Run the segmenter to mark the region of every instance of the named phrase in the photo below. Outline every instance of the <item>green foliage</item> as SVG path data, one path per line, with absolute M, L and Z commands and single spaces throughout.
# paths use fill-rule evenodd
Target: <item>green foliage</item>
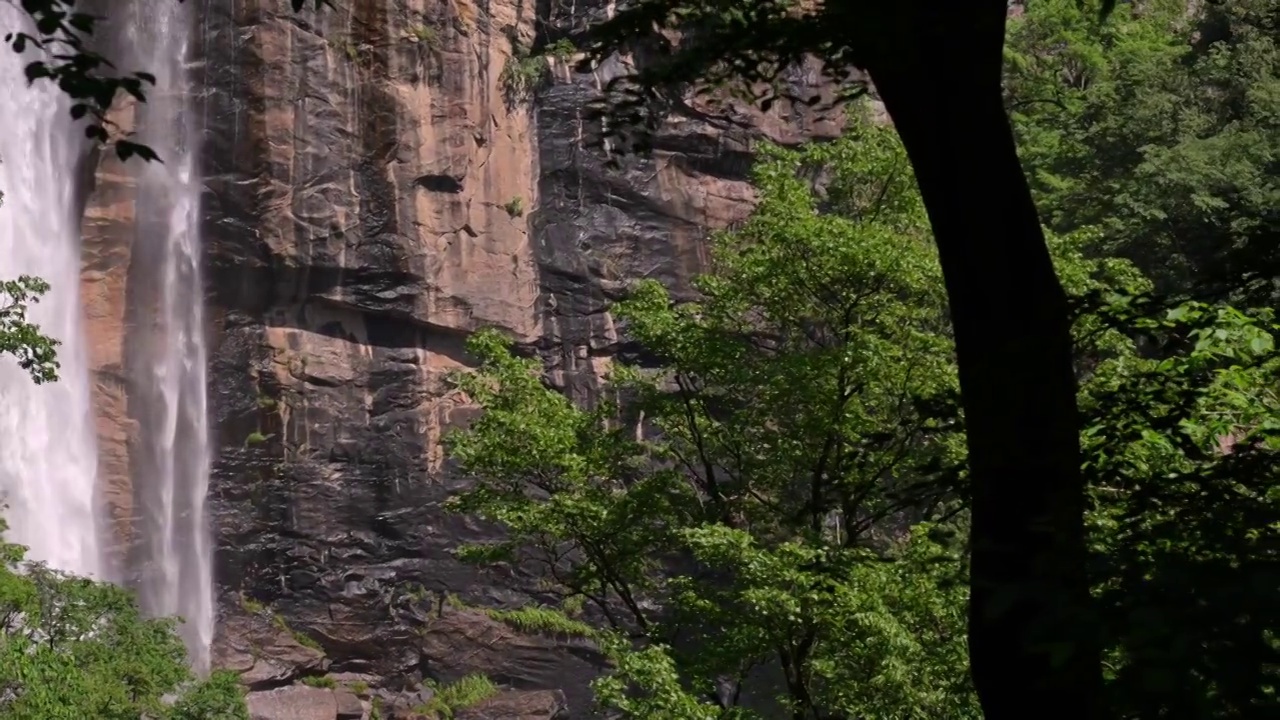
M 1280 274 L 1280 255 L 1275 239 L 1280 231 L 1280 176 L 1275 172 L 1280 144 L 1280 24 L 1273 0 L 1230 0 L 1203 4 L 1190 16 L 1180 0 L 1155 0 L 1118 12 L 1104 25 L 1076 9 L 1076 0 L 1036 0 L 1009 29 L 1007 89 L 1024 161 L 1048 225 L 1061 232 L 1089 226 L 1102 230 L 1100 250 L 1131 258 L 1165 290 L 1274 306 L 1278 297 L 1273 279 Z
M 0 716 L 14 720 L 136 720 L 143 716 L 157 720 L 248 720 L 242 693 L 234 674 L 216 673 L 202 683 L 195 680 L 186 666 L 185 651 L 172 619 L 147 619 L 142 617 L 130 593 L 118 587 L 54 571 L 41 564 L 24 561 L 25 549 L 6 543 L 0 547 L 4 559 L 0 575 Z M 164 698 L 177 695 L 172 704 Z
M 527 99 L 549 79 L 550 70 L 546 56 L 531 54 L 529 48 L 519 43 L 514 43 L 511 55 L 506 61 L 499 76 L 499 81 L 508 102 L 513 103 Z
M 524 207 L 522 198 L 517 195 L 502 206 L 504 211 L 511 217 L 514 218 L 521 217 L 524 213 Z
M 230 671 L 217 670 L 213 672 L 208 679 L 196 685 L 180 696 L 166 716 L 167 720 L 250 720 L 247 708 L 244 701 L 244 689 L 237 674 Z
M 535 606 L 509 610 L 488 610 L 487 612 L 491 617 L 525 633 L 558 636 L 586 638 L 594 638 L 598 636 L 598 629 L 589 624 L 574 620 L 566 615 L 562 610 Z
M 607 649 L 616 671 L 597 685 L 597 699 L 632 718 L 750 717 L 737 696 L 781 693 L 777 707 L 807 717 L 816 712 L 903 717 L 978 717 L 964 672 L 964 596 L 960 557 L 932 539 L 921 519 L 949 515 L 963 453 L 954 400 L 956 391 L 940 278 L 923 211 L 901 148 L 890 131 L 858 123 L 847 139 L 798 151 L 768 148 L 755 173 L 762 203 L 743 228 L 716 238 L 712 273 L 697 280 L 702 301 L 675 306 L 657 284 L 643 282 L 617 310 L 630 334 L 662 362 L 660 372 L 621 368 L 612 379 L 614 390 L 631 399 L 626 410 L 607 400 L 583 410 L 541 383 L 539 363 L 512 356 L 500 335 L 479 332 L 470 343 L 482 371 L 457 378 L 461 388 L 486 411 L 466 434 L 451 437 L 451 452 L 478 480 L 476 490 L 453 499 L 453 507 L 506 525 L 511 541 L 465 550 L 462 556 L 482 562 L 517 560 L 539 567 L 565 597 L 586 599 L 586 613 L 606 621 L 602 631 L 548 606 L 493 613 L 526 632 L 586 637 Z M 787 687 L 716 692 L 720 679 L 740 687 L 756 667 L 783 672 Z M 805 178 L 822 177 L 817 191 Z
M 264 434 L 258 431 L 253 431 L 245 438 L 245 445 L 246 447 L 264 444 L 272 437 L 275 435 L 271 434 Z
M 1280 419 L 1280 397 L 1274 380 L 1280 373 L 1275 337 L 1279 329 L 1269 311 L 1244 313 L 1226 306 L 1189 303 L 1166 310 L 1124 299 L 1102 309 L 1107 322 L 1124 327 L 1159 352 L 1119 354 L 1102 363 L 1081 404 L 1092 418 L 1083 435 L 1087 471 L 1094 485 L 1095 509 L 1091 517 L 1100 584 L 1098 591 L 1112 650 L 1108 666 L 1113 705 L 1123 717 L 1265 718 L 1280 712 L 1280 647 L 1275 633 L 1280 624 Z
M 23 275 L 14 280 L 0 281 L 0 354 L 12 355 L 36 383 L 56 381 L 59 365 L 56 359 L 56 351 L 59 341 L 41 333 L 39 326 L 28 321 L 27 314 L 31 305 L 38 302 L 41 296 L 49 290 L 49 285 L 39 278 Z
M 413 42 L 421 44 L 429 48 L 434 48 L 438 43 L 438 35 L 435 29 L 429 25 L 422 23 L 410 25 L 408 33 L 409 39 Z
M 551 44 L 544 50 L 544 55 L 548 57 L 553 57 L 562 60 L 566 60 L 571 57 L 577 52 L 577 48 L 572 41 L 566 38 L 563 38 Z
M 264 604 L 257 600 L 240 592 L 239 599 L 241 607 L 245 612 L 252 614 L 265 614 L 270 611 Z
M 739 698 L 780 691 L 778 714 L 880 717 L 980 717 L 965 677 L 965 564 L 955 536 L 963 530 L 963 440 L 941 282 L 925 219 L 900 147 L 890 132 L 857 122 L 841 141 L 793 150 L 765 147 L 754 177 L 761 196 L 757 211 L 741 228 L 716 238 L 710 275 L 698 278 L 699 301 L 677 306 L 657 283 L 640 283 L 615 312 L 658 368 L 616 368 L 599 403 L 583 409 L 542 383 L 540 363 L 514 355 L 501 335 L 482 331 L 470 343 L 480 372 L 458 377 L 458 384 L 485 412 L 466 433 L 450 437 L 451 454 L 478 479 L 475 489 L 452 499 L 451 506 L 506 526 L 508 541 L 459 550 L 465 560 L 537 567 L 566 601 L 586 602 L 582 618 L 545 605 L 490 613 L 523 632 L 581 638 L 602 647 L 614 671 L 596 684 L 597 700 L 630 718 L 750 718 Z M 1273 379 L 1280 375 L 1271 314 L 1196 303 L 1166 307 L 1147 296 L 1151 284 L 1126 260 L 1094 257 L 1103 231 L 1087 225 L 1049 239 L 1063 285 L 1075 298 L 1085 469 L 1094 486 L 1090 523 L 1097 596 L 1105 618 L 1109 699 L 1121 717 L 1157 717 L 1194 707 L 1198 717 L 1263 717 L 1275 710 L 1280 564 L 1276 556 L 1280 399 Z M 762 689 L 751 673 L 771 664 L 784 678 L 783 687 Z M 1238 438 L 1230 453 L 1218 449 L 1226 436 Z
M 452 683 L 440 685 L 428 683 L 435 692 L 429 702 L 416 709 L 416 712 L 428 714 L 440 720 L 452 720 L 457 712 L 485 701 L 498 692 L 497 686 L 485 676 L 480 674 L 470 674 Z
M 1081 396 L 1085 469 L 1093 484 L 1092 541 L 1110 655 L 1106 666 L 1112 705 L 1120 717 L 1266 718 L 1277 713 L 1280 655 L 1276 637 L 1280 560 L 1276 555 L 1280 492 L 1276 435 L 1280 414 L 1276 393 L 1275 324 L 1270 310 L 1240 311 L 1219 302 L 1169 305 L 1138 296 L 1111 297 L 1082 319 L 1094 328 L 1080 337 L 1110 336 L 1106 349 L 1081 343 L 1090 379 Z M 1223 0 L 1188 14 L 1184 3 L 1157 1 L 1129 8 L 1101 26 L 1069 0 L 1038 0 L 1010 27 L 1008 95 L 1024 158 L 1046 220 L 1059 231 L 1087 233 L 1083 251 L 1132 257 L 1165 293 L 1275 307 L 1280 196 L 1275 170 L 1280 139 L 1280 61 L 1275 3 L 1268 0 Z
M 331 677 L 326 675 L 324 676 L 310 676 L 303 678 L 302 682 L 310 687 L 323 688 L 337 688 L 337 682 Z
M 286 632 L 300 645 L 315 650 L 323 650 L 322 646 L 315 640 L 304 633 L 293 628 L 282 615 L 272 613 L 272 621 L 277 627 Z

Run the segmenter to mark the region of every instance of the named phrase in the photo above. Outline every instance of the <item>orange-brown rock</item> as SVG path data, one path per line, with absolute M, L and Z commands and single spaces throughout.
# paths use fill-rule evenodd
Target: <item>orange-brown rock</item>
M 122 561 L 132 534 L 133 506 L 130 478 L 129 448 L 137 433 L 137 423 L 128 413 L 128 378 L 126 370 L 125 347 L 127 340 L 128 279 L 135 219 L 133 178 L 114 155 L 106 155 L 99 165 L 93 191 L 88 197 L 82 220 L 82 253 L 81 294 L 85 315 L 87 357 L 92 374 L 92 397 L 98 436 L 100 488 L 109 524 L 106 530 L 111 564 L 118 567 Z M 112 114 L 111 120 L 123 128 L 132 127 L 134 104 L 122 103 Z

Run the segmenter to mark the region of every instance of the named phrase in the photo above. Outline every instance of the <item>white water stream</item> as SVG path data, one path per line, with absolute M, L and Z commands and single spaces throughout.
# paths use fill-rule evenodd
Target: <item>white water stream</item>
M 28 88 L 22 69 L 30 59 L 18 56 L 8 47 L 0 47 L 0 189 L 5 196 L 0 212 L 0 278 L 11 279 L 23 274 L 36 275 L 51 284 L 51 290 L 28 317 L 63 345 L 57 349 L 61 365 L 59 382 L 37 386 L 11 358 L 0 358 L 0 491 L 8 508 L 3 512 L 9 525 L 8 538 L 30 547 L 30 556 L 64 571 L 101 577 L 104 564 L 99 542 L 96 486 L 98 461 L 79 293 L 80 255 L 80 221 L 76 208 L 77 164 L 87 145 L 69 119 L 66 99 L 47 81 Z M 0 2 L 0 28 L 8 32 L 25 16 L 10 4 Z
M 126 26 L 126 45 L 135 49 L 134 65 L 153 73 L 157 81 L 140 110 L 140 140 L 158 152 L 165 163 L 130 163 L 138 180 L 138 231 L 133 250 L 140 278 L 152 293 L 139 316 L 139 347 L 134 350 L 133 375 L 140 383 L 135 416 L 141 423 L 144 441 L 134 464 L 135 495 L 143 511 L 140 549 L 135 555 L 136 582 L 144 610 L 156 615 L 179 615 L 187 620 L 182 629 L 195 668 L 208 669 L 214 615 L 210 543 L 205 508 L 210 457 L 206 385 L 206 339 L 203 314 L 203 285 L 200 272 L 199 208 L 202 185 L 197 166 L 199 130 L 193 110 L 193 92 L 187 68 L 192 34 L 192 4 L 164 0 L 135 0 Z
M 132 57 L 114 57 L 121 69 L 144 69 L 157 77 L 146 104 L 138 108 L 139 138 L 162 156 L 163 164 L 131 159 L 127 166 L 137 184 L 134 235 L 130 253 L 125 372 L 130 380 L 128 415 L 138 423 L 139 437 L 129 448 L 134 509 L 134 541 L 122 580 L 137 590 L 142 607 L 149 614 L 183 616 L 182 632 L 196 670 L 207 671 L 214 616 L 210 541 L 205 508 L 210 456 L 206 387 L 206 349 L 200 269 L 198 139 L 187 67 L 193 4 L 161 0 L 135 0 L 111 8 L 117 47 L 132 49 Z M 53 288 L 33 318 L 60 341 L 60 381 L 36 387 L 9 358 L 0 359 L 0 487 L 9 498 L 10 537 L 31 547 L 33 556 L 70 572 L 104 575 L 95 435 L 79 293 L 80 225 L 75 200 L 77 158 L 88 148 L 80 131 L 70 125 L 65 102 L 47 82 L 27 88 L 21 68 L 30 58 L 0 47 L 0 188 L 7 196 L 0 214 L 0 278 L 26 273 L 45 278 Z M 9 4 L 0 2 L 0 27 L 9 28 L 21 19 Z

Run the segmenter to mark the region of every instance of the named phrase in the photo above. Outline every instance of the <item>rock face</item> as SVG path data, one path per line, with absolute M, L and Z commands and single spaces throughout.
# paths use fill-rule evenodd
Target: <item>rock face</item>
M 368 715 L 362 703 L 353 694 L 329 689 L 299 685 L 263 692 L 252 692 L 246 697 L 251 720 L 360 720 Z
M 216 432 L 211 496 L 221 603 L 215 662 L 240 671 L 253 690 L 254 718 L 342 718 L 344 693 L 289 684 L 324 672 L 360 679 L 387 697 L 481 672 L 506 690 L 458 717 L 547 719 L 591 716 L 588 683 L 600 666 L 589 648 L 516 634 L 470 606 L 506 606 L 539 599 L 535 581 L 518 573 L 483 575 L 453 559 L 451 547 L 493 536 L 495 529 L 443 512 L 440 504 L 463 485 L 439 450 L 441 433 L 469 412 L 446 382 L 449 373 L 467 367 L 464 338 L 482 325 L 502 328 L 545 359 L 550 379 L 575 396 L 588 396 L 620 339 L 607 306 L 636 277 L 658 278 L 680 294 L 706 263 L 705 233 L 744 218 L 753 198 L 747 179 L 754 144 L 763 134 L 784 142 L 836 132 L 837 125 L 802 116 L 741 114 L 716 122 L 699 117 L 676 118 L 660 135 L 654 157 L 607 168 L 605 152 L 587 143 L 598 130 L 584 119 L 584 107 L 619 64 L 585 77 L 554 60 L 529 95 L 514 92 L 508 79 L 531 67 L 514 58 L 540 34 L 574 27 L 610 7 L 605 1 L 524 3 L 513 0 L 342 0 L 336 9 L 292 14 L 288 0 L 207 0 L 202 4 L 197 67 L 205 132 L 203 227 L 208 314 L 211 319 L 210 401 Z M 85 284 L 97 362 L 105 485 L 128 488 L 126 388 L 111 380 L 119 347 L 127 342 L 125 273 L 111 271 L 129 260 L 112 234 L 131 217 L 111 200 L 124 182 L 112 162 L 103 162 L 89 213 L 94 239 L 85 258 Z M 129 510 L 126 491 L 109 506 L 125 532 Z

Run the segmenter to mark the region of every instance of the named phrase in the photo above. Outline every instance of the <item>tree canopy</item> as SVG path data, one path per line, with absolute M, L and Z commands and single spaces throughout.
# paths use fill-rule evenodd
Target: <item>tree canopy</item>
M 1106 251 L 1132 258 L 1167 293 L 1193 293 L 1202 298 L 1276 306 L 1280 240 L 1280 119 L 1280 19 L 1274 0 L 1233 0 L 1207 4 L 1189 16 L 1182 1 L 1167 0 L 1144 3 L 1142 12 L 1118 13 L 1103 25 L 1076 11 L 1074 0 L 1035 0 L 1026 15 L 1011 26 L 1006 92 L 1028 172 L 1048 225 L 1061 232 L 1088 225 L 1104 230 Z
M 459 550 L 468 560 L 537 568 L 546 594 L 544 604 L 494 613 L 524 631 L 588 636 L 607 650 L 615 671 L 596 686 L 600 703 L 635 718 L 726 718 L 983 717 L 968 677 L 964 608 L 968 598 L 964 534 L 971 521 L 965 473 L 965 431 L 936 250 L 900 144 L 893 132 L 857 118 L 840 141 L 794 149 L 764 147 L 753 176 L 761 201 L 743 227 L 716 237 L 711 270 L 697 280 L 698 300 L 678 305 L 654 282 L 641 282 L 615 310 L 629 339 L 645 349 L 646 365 L 614 367 L 593 406 L 578 407 L 543 381 L 541 363 L 517 356 L 499 334 L 485 331 L 471 341 L 481 370 L 458 376 L 459 387 L 485 411 L 468 430 L 450 438 L 450 451 L 477 484 L 453 506 L 505 526 L 507 542 Z M 1101 234 L 1084 231 L 1049 238 L 1059 273 L 1074 302 L 1073 343 L 1083 411 L 1083 475 L 1091 481 L 1088 527 L 1090 574 L 1106 668 L 1103 698 L 1114 717 L 1265 717 L 1276 710 L 1276 546 L 1280 399 L 1275 390 L 1277 326 L 1269 312 L 1152 300 L 1150 283 L 1129 260 L 1095 255 Z
M 954 335 L 966 435 L 972 517 L 969 633 L 973 675 L 988 718 L 1021 718 L 1028 694 L 1071 715 L 1098 717 L 1102 676 L 1086 576 L 1084 479 L 1080 472 L 1079 425 L 1068 300 L 1053 264 L 1004 107 L 1002 65 L 1008 5 L 1004 0 L 798 3 L 785 0 L 720 0 L 708 4 L 676 0 L 646 0 L 623 7 L 584 33 L 589 62 L 618 51 L 635 54 L 635 69 L 611 80 L 602 115 L 629 144 L 644 147 L 646 135 L 692 92 L 727 90 L 765 105 L 778 96 L 808 104 L 813 98 L 787 98 L 785 73 L 807 57 L 818 59 L 837 99 L 874 87 L 906 148 L 937 245 Z

